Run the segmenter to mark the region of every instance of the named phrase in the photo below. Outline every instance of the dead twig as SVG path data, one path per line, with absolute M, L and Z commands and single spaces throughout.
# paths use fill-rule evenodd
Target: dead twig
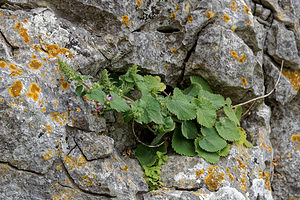
M 257 101 L 257 100 L 265 98 L 271 95 L 275 90 L 280 80 L 283 68 L 283 66 L 284 60 L 282 60 L 280 72 L 278 78 L 274 87 L 268 94 L 264 95 L 258 97 L 247 101 L 243 103 L 242 103 L 232 106 L 232 108 L 235 108 L 239 106 L 245 105 L 252 102 Z

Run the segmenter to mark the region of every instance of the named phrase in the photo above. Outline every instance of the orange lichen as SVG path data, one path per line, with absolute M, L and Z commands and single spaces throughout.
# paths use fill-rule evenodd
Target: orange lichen
M 168 69 L 168 65 L 167 63 L 164 67 L 164 69 Z
M 236 6 L 236 2 L 235 1 L 231 1 L 231 10 L 233 11 L 237 11 L 238 8 Z
M 272 148 L 269 144 L 268 149 L 269 150 L 267 151 L 272 152 Z
M 225 168 L 225 171 L 228 172 L 230 171 L 229 168 Z
M 223 18 L 226 23 L 228 23 L 228 22 L 230 19 L 231 18 L 227 15 L 225 14 L 224 13 Z
M 174 8 L 177 10 L 181 9 L 180 8 L 178 5 Z
M 244 54 L 242 54 L 242 56 L 239 60 L 238 59 L 239 63 L 244 63 L 245 59 L 247 56 Z
M 247 25 L 252 25 L 252 21 L 250 20 L 245 20 L 245 23 L 249 24 Z
M 129 23 L 129 18 L 126 14 L 122 16 L 122 21 L 128 28 L 130 21 Z
M 0 12 L 0 17 L 3 17 L 3 12 Z
M 141 6 L 141 0 L 137 0 L 136 4 L 137 6 Z
M 175 49 L 171 49 L 171 53 L 174 53 L 176 50 Z
M 51 57 L 57 57 L 59 53 L 60 54 L 61 53 L 61 49 L 60 49 L 59 45 L 55 44 L 49 44 L 51 45 L 46 45 L 46 49 L 45 50 L 49 53 L 47 54 Z
M 67 90 L 69 86 L 69 83 L 66 81 L 62 81 L 62 82 L 61 86 L 63 90 Z
M 188 18 L 187 22 L 193 22 L 193 16 L 192 15 Z
M 43 60 L 42 58 L 43 62 L 47 62 L 48 61 L 47 58 L 43 58 Z
M 8 88 L 9 92 L 12 97 L 16 97 L 20 95 L 21 93 L 22 88 L 23 90 L 23 86 L 21 82 L 22 81 L 16 80 L 18 81 L 15 81 L 13 85 Z
M 235 51 L 231 51 L 231 54 L 234 59 L 238 59 L 237 53 Z
M 53 156 L 53 152 L 51 150 L 49 151 L 43 155 L 43 158 L 46 160 L 50 160 Z
M 34 82 L 30 84 L 32 85 L 29 86 L 29 91 L 33 93 L 37 93 L 37 94 L 41 92 L 41 88 L 35 83 Z
M 32 59 L 29 65 L 29 69 L 30 68 L 34 70 L 37 70 L 42 67 L 43 64 L 41 64 L 43 63 L 38 60 L 34 59 L 33 61 Z
M 244 6 L 244 12 L 248 15 L 250 15 L 249 11 L 250 13 L 250 9 L 246 6 L 244 4 L 243 8 Z
M 6 62 L 2 61 L 0 61 L 0 67 L 2 68 L 6 68 L 7 65 Z
M 201 170 L 195 171 L 196 177 L 197 178 L 201 176 L 201 175 L 205 173 L 203 169 L 199 169 Z
M 239 182 L 241 184 L 240 189 L 241 191 L 245 192 L 245 191 L 247 187 L 247 183 L 245 178 L 241 178 Z
M 77 158 L 73 158 L 69 155 L 64 157 L 64 161 L 70 169 L 71 171 L 74 168 L 83 169 L 83 167 L 87 164 L 87 160 L 85 159 L 83 155 L 82 155 Z
M 123 171 L 128 171 L 128 166 L 126 165 L 122 168 L 120 169 Z
M 3 102 L 4 102 L 4 98 L 1 98 L 0 101 Z
M 9 69 L 17 70 L 18 68 L 14 65 L 10 63 L 8 66 Z
M 208 167 L 207 170 L 209 174 L 205 179 L 205 185 L 206 183 L 211 191 L 215 191 L 219 188 L 220 184 L 221 181 L 225 179 L 225 175 L 224 172 L 220 172 L 218 168 L 220 167 L 217 166 L 213 167 Z
M 247 86 L 248 84 L 248 83 L 246 79 L 246 78 L 243 77 L 241 80 L 242 80 L 242 84 L 243 86 Z
M 287 71 L 283 71 L 282 74 L 287 78 L 288 78 L 291 84 L 294 89 L 294 90 L 299 91 L 300 89 L 300 70 L 285 70 Z
M 37 58 L 37 55 L 32 55 L 32 58 L 35 59 Z
M 22 26 L 23 25 L 19 22 L 17 22 L 14 27 L 15 30 L 20 30 Z
M 170 15 L 172 16 L 170 17 L 175 19 L 176 18 L 176 14 L 174 13 L 173 13 Z
M 214 15 L 214 13 L 210 11 L 207 11 L 205 15 L 208 19 L 212 18 Z
M 227 172 L 227 176 L 232 180 L 234 180 L 234 178 L 232 174 L 228 173 Z
M 271 191 L 271 187 L 270 178 L 271 173 L 265 172 L 263 172 L 260 168 L 259 171 L 260 178 L 264 180 L 265 182 L 265 189 L 267 189 Z
M 28 23 L 28 19 L 24 19 L 24 23 Z
M 294 142 L 296 142 L 294 141 L 300 142 L 300 135 L 292 135 L 291 137 L 291 141 Z
M 17 69 L 19 70 L 11 70 L 11 76 L 18 76 L 22 74 L 23 72 L 24 71 Z

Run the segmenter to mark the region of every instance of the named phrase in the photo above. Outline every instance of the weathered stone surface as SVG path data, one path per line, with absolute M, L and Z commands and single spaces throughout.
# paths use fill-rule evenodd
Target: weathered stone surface
M 270 98 L 274 98 L 277 101 L 284 105 L 289 102 L 297 95 L 297 91 L 293 88 L 288 78 L 284 77 L 286 76 L 281 75 L 280 81 L 277 86 Z M 274 88 L 279 76 L 280 70 L 271 60 L 268 56 L 264 56 L 264 67 L 266 74 L 266 79 L 267 93 L 271 91 Z
M 299 172 L 300 162 L 300 154 L 299 147 L 296 141 L 293 143 L 290 136 L 298 134 L 299 136 L 300 128 L 300 124 L 298 120 L 300 117 L 300 109 L 299 105 L 300 99 L 299 93 L 293 101 L 286 105 L 272 104 L 272 110 L 271 125 L 272 133 L 270 138 L 274 149 L 274 159 L 275 166 L 273 179 L 272 183 L 274 199 L 281 199 L 300 198 L 299 193 L 300 187 L 299 182 L 300 170 Z
M 241 102 L 243 99 L 250 98 L 249 95 L 254 96 L 263 94 L 264 89 L 263 84 L 263 74 L 262 69 L 251 49 L 231 30 L 226 29 L 221 26 L 214 26 L 210 25 L 200 34 L 195 51 L 191 56 L 186 66 L 186 75 L 190 75 L 195 74 L 200 75 L 208 81 L 216 90 L 226 94 L 225 96 L 231 96 L 235 102 Z M 247 84 L 243 85 L 242 78 L 246 78 Z
M 284 66 L 287 66 L 296 69 L 300 69 L 300 57 L 298 56 L 298 52 L 294 34 L 293 32 L 286 29 L 285 29 L 284 25 L 281 24 L 275 21 L 274 21 L 268 35 L 268 54 L 274 58 L 274 59 L 277 63 L 281 63 L 282 60 L 284 60 Z

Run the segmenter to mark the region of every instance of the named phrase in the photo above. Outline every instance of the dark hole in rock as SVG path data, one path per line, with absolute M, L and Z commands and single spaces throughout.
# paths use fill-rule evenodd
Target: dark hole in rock
M 180 32 L 180 29 L 178 28 L 167 26 L 163 26 L 158 28 L 157 27 L 157 31 L 163 33 L 173 33 Z

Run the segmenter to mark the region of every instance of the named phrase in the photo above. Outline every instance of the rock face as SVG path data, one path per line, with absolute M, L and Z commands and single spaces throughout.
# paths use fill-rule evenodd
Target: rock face
M 62 0 L 0 0 L 0 199 L 186 199 L 300 199 L 300 160 L 299 141 L 291 141 L 292 135 L 300 135 L 300 52 L 300 4 L 298 0 L 196 0 L 165 1 L 154 0 L 122 1 Z M 109 113 L 99 119 L 91 101 L 79 97 L 73 92 L 75 86 L 66 82 L 54 58 L 58 54 L 71 66 L 80 73 L 90 75 L 96 80 L 103 68 L 117 73 L 124 72 L 133 64 L 139 65 L 143 73 L 159 75 L 165 83 L 172 87 L 185 85 L 190 75 L 198 75 L 206 79 L 215 92 L 231 98 L 235 104 L 266 94 L 273 89 L 280 73 L 280 64 L 284 60 L 284 74 L 272 95 L 255 103 L 243 117 L 241 123 L 254 147 L 252 150 L 232 144 L 229 156 L 221 159 L 217 165 L 210 165 L 200 158 L 169 155 L 169 160 L 162 168 L 161 176 L 165 187 L 160 190 L 148 192 L 148 186 L 143 177 L 143 172 L 137 161 L 122 155 L 137 146 L 128 124 L 124 123 L 120 114 Z M 38 48 L 36 44 L 43 44 L 49 51 Z

